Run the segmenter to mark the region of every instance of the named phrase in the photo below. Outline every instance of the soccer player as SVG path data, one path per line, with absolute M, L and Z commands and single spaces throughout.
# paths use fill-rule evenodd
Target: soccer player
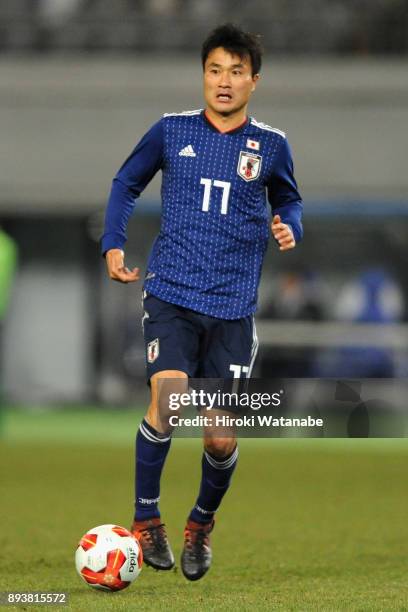
M 294 177 L 291 153 L 284 133 L 247 115 L 247 105 L 260 77 L 261 50 L 258 38 L 231 24 L 225 24 L 212 31 L 203 44 L 202 51 L 205 109 L 165 114 L 142 138 L 114 178 L 107 210 L 102 246 L 110 278 L 123 283 L 139 281 L 139 269 L 125 267 L 124 255 L 127 223 L 135 205 L 135 200 L 158 171 L 162 172 L 162 211 L 161 228 L 151 251 L 144 280 L 144 311 L 143 321 L 148 382 L 151 388 L 151 402 L 136 437 L 135 513 L 132 531 L 140 539 L 146 563 L 156 569 L 170 570 L 175 562 L 159 512 L 160 477 L 171 443 L 171 431 L 162 425 L 158 407 L 158 388 L 163 379 L 176 379 L 185 383 L 189 377 L 228 378 L 250 376 L 258 346 L 253 316 L 257 302 L 257 290 L 269 233 L 267 197 L 273 213 L 271 232 L 281 251 L 293 249 L 302 236 L 302 202 Z M 216 438 L 204 431 L 201 484 L 196 502 L 187 519 L 181 563 L 183 574 L 190 580 L 200 579 L 210 567 L 211 555 L 209 535 L 214 525 L 214 516 L 228 488 L 237 462 L 238 450 L 234 435 Z

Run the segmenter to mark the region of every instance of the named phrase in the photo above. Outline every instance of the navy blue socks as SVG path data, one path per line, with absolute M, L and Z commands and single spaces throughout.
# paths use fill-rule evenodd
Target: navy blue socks
M 158 504 L 160 497 L 160 480 L 162 471 L 171 443 L 171 436 L 159 433 L 144 419 L 140 425 L 136 438 L 136 447 L 135 502 L 135 520 L 139 521 L 159 517 L 160 515 Z
M 215 512 L 221 503 L 222 499 L 229 487 L 230 481 L 237 462 L 238 452 L 238 447 L 236 446 L 233 452 L 229 455 L 220 459 L 204 450 L 202 461 L 202 476 L 199 495 L 197 499 L 196 504 L 190 514 L 189 519 L 196 522 L 204 524 L 212 521 Z
M 160 495 L 160 480 L 163 468 L 171 443 L 171 436 L 158 432 L 143 419 L 136 436 L 135 515 L 135 520 L 140 521 L 160 517 L 159 505 Z M 204 450 L 202 461 L 202 475 L 199 494 L 195 505 L 188 519 L 204 524 L 211 522 L 215 512 L 221 504 L 222 499 L 229 487 L 231 478 L 237 462 L 238 452 L 237 445 L 232 453 L 220 459 Z

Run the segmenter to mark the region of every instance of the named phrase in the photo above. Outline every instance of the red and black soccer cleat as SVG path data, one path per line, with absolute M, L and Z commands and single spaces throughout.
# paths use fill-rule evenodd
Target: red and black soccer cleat
M 158 570 L 170 570 L 174 565 L 174 556 L 169 544 L 166 533 L 165 527 L 160 518 L 153 518 L 142 521 L 134 521 L 131 528 L 131 532 L 138 540 L 141 545 L 143 553 L 143 559 L 146 564 Z
M 184 532 L 184 546 L 181 558 L 181 566 L 184 576 L 189 580 L 194 581 L 199 579 L 207 572 L 210 567 L 212 559 L 212 554 L 210 546 L 210 540 L 209 535 L 214 526 L 214 519 L 211 523 L 205 524 L 200 524 L 188 519 Z

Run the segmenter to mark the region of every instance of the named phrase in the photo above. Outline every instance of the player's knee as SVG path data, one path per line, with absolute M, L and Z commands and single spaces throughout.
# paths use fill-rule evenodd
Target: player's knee
M 204 446 L 206 451 L 215 457 L 220 458 L 226 457 L 231 454 L 236 446 L 236 440 L 234 437 L 220 438 L 206 438 L 204 442 Z
M 150 380 L 151 384 L 151 399 L 146 418 L 148 422 L 159 432 L 168 434 L 172 432 L 173 428 L 170 424 L 170 417 L 174 415 L 174 407 L 172 406 L 171 399 L 178 398 L 184 393 L 188 392 L 188 379 L 185 373 L 177 371 L 168 370 L 159 372 L 152 376 Z

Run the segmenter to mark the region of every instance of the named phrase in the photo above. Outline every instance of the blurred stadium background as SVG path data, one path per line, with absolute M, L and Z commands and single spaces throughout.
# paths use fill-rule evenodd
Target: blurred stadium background
M 283 256 L 270 247 L 263 276 L 258 323 L 261 348 L 257 376 L 406 376 L 407 367 L 408 174 L 406 170 L 408 110 L 408 4 L 406 0 L 259 1 L 255 2 L 200 0 L 0 0 L 0 221 L 3 232 L 1 379 L 3 402 L 28 404 L 77 403 L 121 404 L 130 402 L 144 387 L 144 362 L 140 322 L 140 286 L 121 287 L 107 279 L 98 246 L 104 207 L 114 173 L 142 134 L 164 112 L 202 107 L 199 45 L 210 27 L 231 19 L 262 35 L 266 53 L 261 83 L 250 108 L 252 115 L 286 131 L 295 156 L 296 174 L 305 202 L 305 241 L 297 250 Z M 129 230 L 128 264 L 142 266 L 159 222 L 159 181 L 157 177 L 139 202 Z

